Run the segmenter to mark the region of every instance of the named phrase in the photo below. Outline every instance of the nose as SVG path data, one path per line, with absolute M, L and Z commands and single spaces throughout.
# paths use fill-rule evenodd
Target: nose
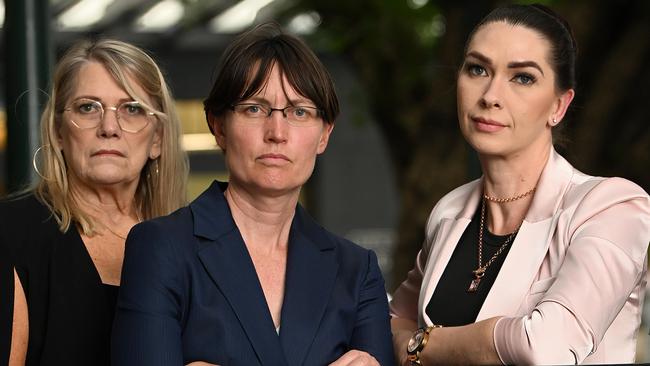
M 115 107 L 106 107 L 102 116 L 97 130 L 98 135 L 102 137 L 109 137 L 120 136 L 122 132 L 119 122 L 117 111 Z
M 264 125 L 265 130 L 264 133 L 265 142 L 276 143 L 283 143 L 287 141 L 288 129 L 288 122 L 284 115 L 284 111 L 275 109 L 271 111 L 271 113 L 265 122 Z
M 502 100 L 502 86 L 499 78 L 493 78 L 486 84 L 484 92 L 481 98 L 481 105 L 485 108 L 494 108 L 501 109 L 503 101 Z

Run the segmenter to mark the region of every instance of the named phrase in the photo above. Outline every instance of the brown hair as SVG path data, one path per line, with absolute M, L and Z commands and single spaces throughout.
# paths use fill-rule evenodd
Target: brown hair
M 272 68 L 277 65 L 281 74 L 286 77 L 289 83 L 298 93 L 312 101 L 320 111 L 321 118 L 328 123 L 334 123 L 339 113 L 339 104 L 332 79 L 322 63 L 306 44 L 300 39 L 292 35 L 284 33 L 276 23 L 264 23 L 237 37 L 226 49 L 220 63 L 217 76 L 209 95 L 204 102 L 205 115 L 211 114 L 216 117 L 220 117 L 236 103 L 249 98 L 258 92 L 265 86 Z

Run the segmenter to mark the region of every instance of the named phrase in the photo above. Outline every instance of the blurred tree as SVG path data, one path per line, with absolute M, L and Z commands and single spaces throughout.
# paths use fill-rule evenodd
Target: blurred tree
M 394 257 L 393 278 L 387 279 L 390 291 L 401 281 L 412 266 L 423 239 L 425 222 L 432 207 L 444 194 L 479 174 L 476 159 L 462 139 L 457 127 L 455 81 L 466 37 L 473 26 L 495 6 L 504 1 L 348 0 L 300 0 L 287 16 L 306 11 L 317 11 L 323 22 L 310 40 L 317 50 L 340 55 L 355 69 L 365 90 L 368 103 L 389 147 L 400 193 L 401 207 L 397 244 Z M 570 148 L 560 150 L 579 168 L 591 174 L 624 176 L 633 179 L 647 190 L 650 185 L 650 127 L 646 103 L 650 96 L 650 73 L 645 72 L 650 64 L 650 2 L 641 0 L 597 2 L 584 1 L 552 1 L 552 7 L 566 18 L 574 28 L 580 49 L 578 68 L 579 72 L 577 96 L 567 122 L 566 135 Z

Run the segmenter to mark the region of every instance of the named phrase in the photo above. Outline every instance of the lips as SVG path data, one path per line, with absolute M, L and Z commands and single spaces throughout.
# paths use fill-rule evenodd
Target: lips
M 507 126 L 497 121 L 492 120 L 479 117 L 471 117 L 471 119 L 475 125 L 477 130 L 484 132 L 496 132 L 501 130 Z
M 124 157 L 124 154 L 117 150 L 113 150 L 103 149 L 101 150 L 99 150 L 91 154 L 91 156 L 113 156 Z
M 278 154 L 273 153 L 269 154 L 264 154 L 259 156 L 258 159 L 274 159 L 290 161 L 290 159 L 284 155 L 282 154 Z

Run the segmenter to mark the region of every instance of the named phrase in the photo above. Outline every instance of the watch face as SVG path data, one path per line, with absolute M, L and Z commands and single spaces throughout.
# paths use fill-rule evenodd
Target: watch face
M 409 341 L 407 348 L 407 352 L 410 353 L 415 352 L 421 344 L 424 336 L 424 332 L 420 330 L 418 332 L 414 334 L 412 338 Z

